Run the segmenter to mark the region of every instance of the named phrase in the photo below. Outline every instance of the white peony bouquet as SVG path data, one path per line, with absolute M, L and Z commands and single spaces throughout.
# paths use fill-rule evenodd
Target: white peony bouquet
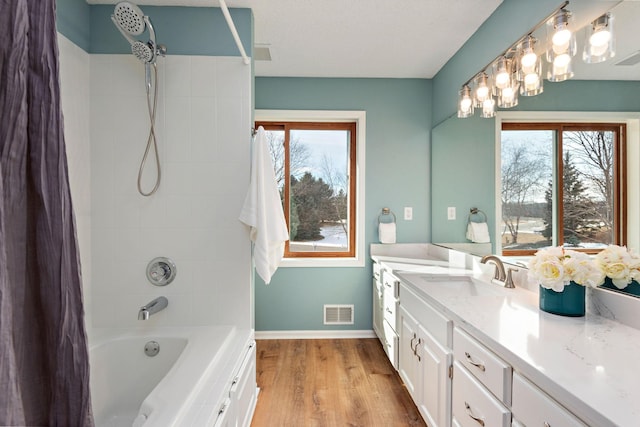
M 622 289 L 628 286 L 634 280 L 640 283 L 640 257 L 623 246 L 611 245 L 596 255 L 595 259 L 597 264 L 603 275 L 609 277 L 618 289 Z
M 551 248 L 539 250 L 531 260 L 528 266 L 530 278 L 534 279 L 542 286 L 547 289 L 551 289 L 557 292 L 563 292 L 565 286 L 569 285 L 572 281 L 583 286 L 597 287 L 603 283 L 605 275 L 595 260 L 585 253 L 565 249 L 561 247 L 553 247 Z

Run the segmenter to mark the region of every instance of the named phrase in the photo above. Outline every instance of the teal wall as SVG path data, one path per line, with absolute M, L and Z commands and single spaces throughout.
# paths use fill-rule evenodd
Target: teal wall
M 149 16 L 156 32 L 157 42 L 167 46 L 169 55 L 241 56 L 220 8 L 209 7 L 174 7 L 140 6 L 144 13 Z M 93 54 L 125 54 L 131 52 L 130 46 L 116 28 L 110 18 L 115 5 L 89 5 L 82 0 L 57 0 L 57 23 L 58 31 L 84 50 Z M 247 55 L 252 57 L 253 41 L 253 19 L 251 9 L 235 8 L 229 10 Z M 145 41 L 149 38 L 146 32 L 142 35 L 134 38 Z
M 365 267 L 325 268 L 279 268 L 268 286 L 256 278 L 255 302 L 256 330 L 312 330 L 333 329 L 371 330 L 372 273 L 368 252 L 369 244 L 377 242 L 376 221 L 382 208 L 388 205 L 398 216 L 398 242 L 430 242 L 429 169 L 432 89 L 430 79 L 341 79 L 256 77 L 255 96 L 256 109 L 351 110 L 366 110 L 366 202 L 365 237 L 367 258 Z M 355 325 L 324 327 L 322 306 L 333 304 L 355 304 Z M 402 216 L 404 205 L 413 207 L 414 221 L 403 221 Z
M 85 51 L 88 52 L 90 47 L 90 12 L 91 6 L 83 0 L 56 0 L 56 19 L 57 31 L 64 35 L 70 40 Z

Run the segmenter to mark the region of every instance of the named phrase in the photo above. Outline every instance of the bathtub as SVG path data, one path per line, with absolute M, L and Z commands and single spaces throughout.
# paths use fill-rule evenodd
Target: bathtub
M 222 326 L 209 327 L 151 327 L 137 330 L 99 329 L 92 331 L 90 346 L 91 386 L 93 414 L 97 427 L 131 427 L 180 426 L 213 424 L 221 407 L 227 406 L 228 395 L 243 361 L 251 348 L 255 351 L 252 331 Z M 159 352 L 154 356 L 145 355 L 145 345 L 151 341 L 159 343 Z

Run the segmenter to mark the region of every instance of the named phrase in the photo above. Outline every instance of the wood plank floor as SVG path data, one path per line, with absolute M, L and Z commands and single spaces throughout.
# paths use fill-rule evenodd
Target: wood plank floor
M 375 339 L 320 339 L 316 340 L 257 340 L 257 383 L 261 390 L 251 427 L 272 426 L 276 427 L 339 426 L 385 427 L 392 426 L 426 426 L 397 373 L 388 361 L 379 341 Z

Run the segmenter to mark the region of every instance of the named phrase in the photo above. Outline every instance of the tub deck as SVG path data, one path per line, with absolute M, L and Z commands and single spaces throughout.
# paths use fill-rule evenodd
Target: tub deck
M 245 353 L 253 338 L 253 330 L 242 330 L 229 326 L 203 326 L 199 327 L 154 327 L 132 330 L 114 329 L 108 328 L 92 330 L 90 348 L 92 363 L 101 346 L 120 345 L 124 342 L 130 342 L 133 350 L 144 354 L 144 342 L 154 340 L 160 343 L 169 340 L 186 342 L 181 352 L 169 346 L 167 351 L 178 351 L 174 358 L 175 362 L 167 366 L 168 371 L 146 397 L 142 396 L 142 401 L 136 411 L 137 402 L 129 400 L 129 407 L 122 405 L 114 408 L 99 401 L 94 402 L 94 412 L 97 427 L 143 426 L 147 427 L 160 426 L 183 426 L 212 424 L 227 394 L 234 368 Z M 97 397 L 104 396 L 110 400 L 113 396 L 108 396 L 109 390 L 94 390 L 95 387 L 112 388 L 103 381 L 92 381 L 92 394 Z M 128 365 L 126 359 L 110 354 L 110 358 L 115 359 L 104 363 L 115 363 L 118 368 L 126 371 Z M 100 371 L 109 367 L 92 366 L 92 375 L 100 376 Z M 139 372 L 125 372 L 125 375 L 135 379 Z M 114 396 L 122 401 L 127 401 L 128 396 Z

